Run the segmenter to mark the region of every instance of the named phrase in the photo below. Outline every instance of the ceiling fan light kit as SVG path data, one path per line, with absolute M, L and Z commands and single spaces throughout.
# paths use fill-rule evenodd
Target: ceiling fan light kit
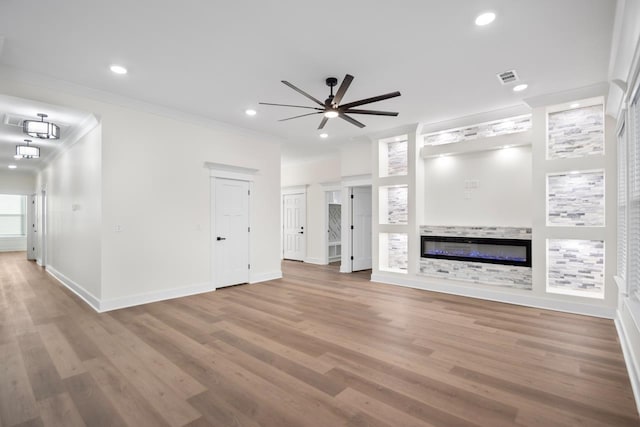
M 279 120 L 280 121 L 285 121 L 308 116 L 320 114 L 324 115 L 317 129 L 323 129 L 329 119 L 338 117 L 360 128 L 365 128 L 364 124 L 350 116 L 356 114 L 386 116 L 398 116 L 399 112 L 393 112 L 372 110 L 368 110 L 353 108 L 363 105 L 401 96 L 400 92 L 397 91 L 344 104 L 340 104 L 346 92 L 354 78 L 352 75 L 347 74 L 334 96 L 333 89 L 338 83 L 338 79 L 334 77 L 327 78 L 325 82 L 330 89 L 330 93 L 327 99 L 323 102 L 314 97 L 287 81 L 283 80 L 282 83 L 299 93 L 320 106 L 316 107 L 286 104 L 281 104 L 260 102 L 259 104 L 264 105 L 287 107 L 310 109 L 316 111 Z
M 23 132 L 28 135 L 35 138 L 44 139 L 60 139 L 60 130 L 59 126 L 51 122 L 48 122 L 44 120 L 49 115 L 41 113 L 36 114 L 40 117 L 40 121 L 34 120 L 25 120 L 23 123 Z

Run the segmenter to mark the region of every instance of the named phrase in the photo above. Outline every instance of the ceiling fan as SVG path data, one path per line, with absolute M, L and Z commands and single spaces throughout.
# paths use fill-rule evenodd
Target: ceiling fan
M 323 102 L 310 95 L 287 81 L 282 80 L 282 83 L 319 105 L 321 107 L 315 107 L 285 104 L 280 104 L 260 102 L 259 104 L 264 105 L 279 106 L 301 108 L 317 110 L 313 112 L 279 120 L 280 121 L 285 121 L 307 116 L 323 114 L 324 116 L 317 129 L 323 129 L 329 119 L 339 117 L 348 122 L 360 128 L 364 128 L 365 125 L 351 117 L 350 114 L 379 115 L 382 116 L 398 116 L 399 112 L 394 112 L 371 110 L 367 110 L 354 108 L 362 105 L 376 102 L 400 96 L 401 92 L 397 91 L 377 96 L 343 104 L 340 104 L 346 92 L 354 78 L 352 75 L 346 74 L 342 82 L 334 96 L 333 89 L 339 81 L 334 77 L 330 77 L 326 79 L 326 83 L 330 88 L 330 96 Z

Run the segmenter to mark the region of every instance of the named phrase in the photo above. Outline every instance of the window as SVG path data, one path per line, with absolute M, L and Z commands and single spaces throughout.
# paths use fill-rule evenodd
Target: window
M 0 237 L 19 236 L 24 236 L 26 233 L 26 196 L 16 195 L 0 195 Z
M 630 119 L 631 125 L 628 134 L 627 160 L 628 168 L 627 172 L 628 182 L 627 187 L 628 191 L 627 218 L 627 259 L 632 260 L 636 260 L 640 259 L 640 90 L 638 90 L 633 98 L 630 110 Z M 640 295 L 640 262 L 629 262 L 627 266 L 627 286 L 629 290 L 629 296 L 637 300 Z

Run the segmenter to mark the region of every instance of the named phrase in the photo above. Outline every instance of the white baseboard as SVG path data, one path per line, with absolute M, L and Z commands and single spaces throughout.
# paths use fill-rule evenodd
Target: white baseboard
M 303 262 L 311 264 L 320 265 L 327 265 L 327 264 L 323 259 L 311 257 L 306 257 L 303 261 Z
M 104 312 L 129 307 L 176 298 L 184 297 L 207 292 L 215 291 L 216 288 L 209 282 L 204 283 L 158 291 L 156 291 L 100 301 L 100 312 Z
M 633 320 L 628 307 L 622 307 L 626 312 L 624 316 L 619 310 L 617 313 L 615 324 L 619 338 L 627 370 L 634 395 L 637 410 L 640 410 L 640 366 L 638 358 L 640 354 L 636 354 L 633 348 L 632 340 L 630 338 L 630 334 L 634 334 L 636 337 L 640 337 L 640 330 Z M 628 301 L 623 301 L 622 304 L 626 305 Z M 636 329 L 632 332 L 630 329 Z
M 615 318 L 616 308 L 603 307 L 564 301 L 553 300 L 530 295 L 514 294 L 490 290 L 484 287 L 480 288 L 475 288 L 446 283 L 447 284 L 436 281 L 424 281 L 396 275 L 388 275 L 377 273 L 371 275 L 371 281 L 381 283 L 408 287 L 487 300 L 544 309 L 611 319 Z
M 61 273 L 51 266 L 47 266 L 45 271 L 53 277 L 79 297 L 84 301 L 96 311 L 101 313 L 100 304 L 100 299 L 95 296 L 91 293 L 72 280 Z
M 275 271 L 275 272 L 252 274 L 251 273 L 250 284 L 257 283 L 272 280 L 280 279 L 283 277 L 282 272 L 283 271 Z

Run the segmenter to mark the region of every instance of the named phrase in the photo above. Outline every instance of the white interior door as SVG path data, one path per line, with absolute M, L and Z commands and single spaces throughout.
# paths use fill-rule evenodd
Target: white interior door
M 372 191 L 370 186 L 366 187 L 353 187 L 351 200 L 352 206 L 352 271 L 366 270 L 372 268 Z
M 215 286 L 220 287 L 249 282 L 249 198 L 249 182 L 218 178 L 214 178 L 212 199 L 213 203 L 212 211 L 213 217 L 213 261 Z
M 303 261 L 306 254 L 306 236 L 305 232 L 306 212 L 306 198 L 304 193 L 298 194 L 285 194 L 283 197 L 283 254 L 284 259 Z

